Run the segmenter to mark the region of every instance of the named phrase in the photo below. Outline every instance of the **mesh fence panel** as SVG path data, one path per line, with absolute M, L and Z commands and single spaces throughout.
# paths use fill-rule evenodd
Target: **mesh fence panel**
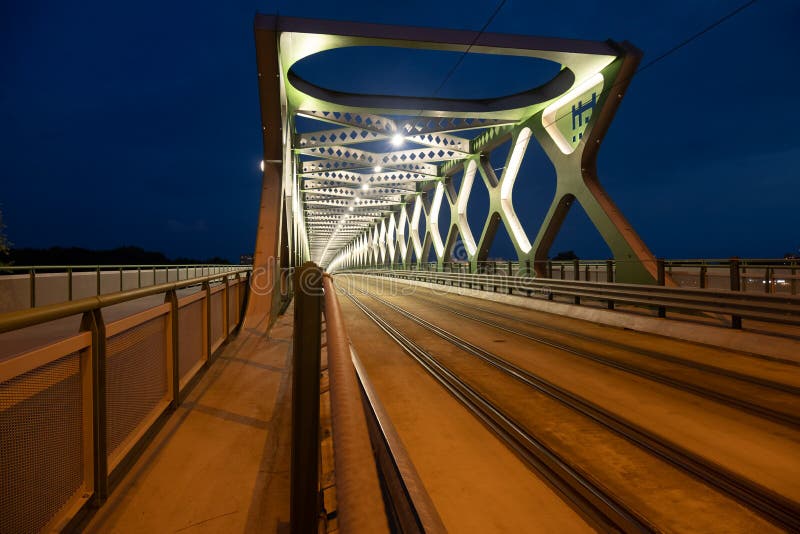
M 202 312 L 203 300 L 198 300 L 179 309 L 179 376 L 183 379 L 187 378 L 188 373 L 203 357 L 202 351 L 203 347 L 203 316 Z
M 39 532 L 83 485 L 83 446 L 82 429 L 83 413 L 79 353 L 73 353 L 0 384 L 0 533 L 11 534 Z
M 211 295 L 209 312 L 211 319 L 211 339 L 212 347 L 217 346 L 219 342 L 221 342 L 224 336 L 224 323 L 223 292 L 220 291 Z
M 119 448 L 137 427 L 165 397 L 167 389 L 166 354 L 166 316 L 160 316 L 109 338 L 107 344 L 106 378 L 107 414 L 107 445 L 109 458 Z

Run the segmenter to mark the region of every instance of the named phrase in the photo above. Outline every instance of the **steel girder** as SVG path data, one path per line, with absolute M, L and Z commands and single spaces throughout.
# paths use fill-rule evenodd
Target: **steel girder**
M 546 257 L 570 206 L 578 200 L 618 261 L 617 278 L 622 281 L 654 281 L 655 259 L 601 187 L 596 170 L 597 151 L 639 61 L 640 53 L 629 43 L 602 42 L 484 33 L 476 39 L 474 32 L 256 16 L 256 39 L 276 39 L 279 91 L 266 91 L 262 78 L 262 106 L 281 106 L 283 134 L 283 188 L 295 261 L 310 259 L 332 271 L 340 268 L 426 261 L 431 250 L 440 264 L 449 259 L 460 237 L 466 258 L 473 264 L 486 258 L 499 224 L 505 225 L 519 260 L 530 260 L 538 268 Z M 296 62 L 319 52 L 350 46 L 376 46 L 455 51 L 533 57 L 558 62 L 562 68 L 548 83 L 518 94 L 480 100 L 429 99 L 340 93 L 316 86 L 300 78 L 292 68 Z M 540 228 L 524 228 L 517 216 L 513 193 L 515 181 L 534 178 L 517 176 L 529 142 L 539 142 L 556 169 L 556 193 Z M 472 188 L 481 180 L 489 192 L 490 208 L 480 235 L 473 235 L 467 220 Z M 500 177 L 488 164 L 490 152 L 510 138 L 511 147 Z M 318 126 L 303 133 L 295 128 L 297 116 Z M 449 206 L 451 220 L 439 229 L 439 210 Z M 376 152 L 368 147 L 397 140 L 399 146 Z M 458 191 L 454 187 L 453 176 L 464 172 Z

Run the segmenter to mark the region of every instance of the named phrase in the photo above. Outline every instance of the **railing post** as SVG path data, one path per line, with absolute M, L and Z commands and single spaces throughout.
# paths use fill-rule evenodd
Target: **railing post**
M 121 266 L 119 269 L 119 279 L 120 291 L 121 293 L 124 289 L 123 278 L 123 269 Z
M 740 291 L 741 285 L 740 280 L 739 263 L 739 259 L 731 259 L 729 264 L 730 270 L 730 287 L 731 291 Z M 742 329 L 742 321 L 740 316 L 732 315 L 731 320 L 731 326 L 735 329 Z
M 156 278 L 157 273 L 156 268 L 154 265 L 153 270 L 153 285 L 157 285 Z
M 772 278 L 771 273 L 772 269 L 769 267 L 765 267 L 765 274 L 764 285 L 765 293 L 769 294 L 771 291 Z
M 317 532 L 317 520 L 319 509 L 319 497 L 318 484 L 319 438 L 320 368 L 322 293 L 322 271 L 314 264 L 308 261 L 294 273 L 294 292 L 295 296 L 294 315 L 292 393 L 292 441 L 290 499 L 290 528 L 292 534 L 308 534 Z
M 142 287 L 141 278 L 141 267 L 137 267 L 138 289 Z
M 36 303 L 36 280 L 35 269 L 31 268 L 29 271 L 29 277 L 30 299 L 30 307 L 35 309 Z
M 609 259 L 610 260 L 606 260 L 606 283 L 613 283 L 614 279 L 614 273 L 613 271 L 614 267 L 613 260 Z M 607 302 L 607 309 L 612 310 L 615 308 L 615 302 L 610 298 Z
M 171 359 L 171 371 L 170 375 L 172 393 L 171 408 L 176 409 L 180 403 L 180 380 L 179 357 L 179 309 L 177 293 L 175 289 L 169 289 L 165 295 L 165 303 L 170 303 L 171 339 L 172 356 Z
M 210 284 L 207 280 L 202 283 L 202 290 L 204 290 L 206 294 L 205 320 L 206 328 L 205 327 L 206 335 L 206 352 L 205 357 L 207 362 L 210 362 L 212 353 L 211 346 L 212 348 L 211 319 L 211 293 Z
M 99 265 L 98 264 L 96 271 L 96 288 L 97 292 L 96 295 L 99 296 L 101 295 L 101 270 Z
M 665 286 L 666 277 L 665 268 L 665 262 L 663 258 L 659 258 L 656 260 L 657 272 L 657 285 L 661 286 Z M 662 318 L 666 317 L 666 306 L 659 306 L 657 311 L 658 317 Z
M 573 279 L 576 281 L 580 281 L 580 265 L 578 259 L 573 259 Z M 573 300 L 574 304 L 578 305 L 582 302 L 580 296 L 574 296 Z
M 68 267 L 68 301 L 72 301 L 73 299 L 73 274 L 72 267 Z
M 701 265 L 700 269 L 699 278 L 699 288 L 703 289 L 706 288 L 707 282 L 706 280 L 707 276 L 707 266 L 705 265 Z
M 230 327 L 230 321 L 229 298 L 229 280 L 227 274 L 223 278 L 224 288 L 222 293 L 223 305 L 223 319 L 224 339 L 228 338 Z
M 740 288 L 739 290 L 743 292 L 747 292 L 748 287 L 748 281 L 749 277 L 746 276 L 747 270 L 747 263 L 745 260 L 745 262 L 741 267 L 740 272 L 741 270 L 740 278 Z M 744 284 L 741 283 L 741 278 L 744 278 Z M 742 275 L 746 275 L 744 276 L 742 277 Z
M 93 506 L 98 507 L 104 503 L 108 495 L 107 431 L 106 392 L 106 337 L 104 320 L 100 309 L 94 309 L 83 314 L 80 331 L 91 331 L 92 339 L 91 364 L 92 404 L 92 428 L 93 454 L 92 458 L 95 492 Z
M 791 290 L 791 294 L 794 295 L 797 293 L 797 270 L 796 266 L 797 266 L 796 262 L 791 262 L 791 272 L 790 270 L 791 277 L 790 286 Z

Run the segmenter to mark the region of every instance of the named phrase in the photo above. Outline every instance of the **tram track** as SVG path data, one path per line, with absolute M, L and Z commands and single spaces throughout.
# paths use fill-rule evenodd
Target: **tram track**
M 657 528 L 621 503 L 572 466 L 544 444 L 531 435 L 520 425 L 430 355 L 427 351 L 382 318 L 358 299 L 348 292 L 346 297 L 415 360 L 438 382 L 471 412 L 497 435 L 524 461 L 543 476 L 557 491 L 581 513 L 588 522 L 603 532 L 658 532 Z
M 792 531 L 800 529 L 800 505 L 750 480 L 740 476 L 706 459 L 636 425 L 544 379 L 460 338 L 454 334 L 414 314 L 363 290 L 357 289 L 362 294 L 385 306 L 469 354 L 570 408 L 644 450 L 699 480 L 721 493 L 729 496 L 778 526 Z M 347 293 L 348 298 L 396 341 L 410 354 L 414 352 L 422 359 L 426 351 L 388 323 L 351 294 Z M 430 362 L 422 365 L 427 369 L 442 365 Z M 628 514 L 635 518 L 636 514 L 629 510 Z M 512 448 L 516 450 L 519 445 L 518 441 Z M 655 528 L 644 524 L 646 529 Z
M 800 428 L 800 418 L 796 411 L 785 412 L 748 401 L 741 397 L 758 399 L 763 397 L 758 388 L 773 390 L 785 394 L 800 396 L 800 388 L 785 384 L 749 376 L 656 352 L 636 348 L 559 328 L 526 321 L 507 314 L 496 313 L 485 308 L 480 308 L 483 312 L 496 315 L 505 319 L 572 336 L 671 364 L 683 366 L 701 372 L 719 376 L 743 383 L 752 390 L 745 395 L 735 396 L 694 383 L 674 378 L 668 375 L 641 368 L 619 360 L 565 344 L 509 326 L 505 324 L 472 314 L 434 300 L 418 296 L 414 297 L 427 304 L 464 318 L 554 349 L 607 366 L 724 404 L 791 427 Z M 389 306 L 396 306 L 384 300 Z M 703 381 L 701 376 L 696 382 Z

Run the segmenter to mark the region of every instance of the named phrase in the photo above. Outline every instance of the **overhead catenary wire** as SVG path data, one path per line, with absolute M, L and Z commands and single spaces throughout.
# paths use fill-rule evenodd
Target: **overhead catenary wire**
M 617 80 L 607 88 L 602 91 L 601 94 L 606 94 L 628 82 L 637 74 L 657 64 L 682 48 L 686 46 L 744 11 L 748 8 L 757 3 L 757 0 L 749 0 L 721 16 L 705 27 L 701 30 L 686 38 L 671 47 L 651 60 L 639 66 L 634 73 L 630 75 Z M 547 128 L 557 122 L 571 113 L 571 111 L 555 117 L 550 123 L 543 123 L 543 127 Z
M 462 54 L 459 57 L 451 69 L 447 73 L 442 81 L 432 95 L 434 99 L 444 87 L 460 66 L 468 54 L 486 30 L 491 24 L 502 9 L 507 0 L 501 0 L 496 6 L 492 13 Z

